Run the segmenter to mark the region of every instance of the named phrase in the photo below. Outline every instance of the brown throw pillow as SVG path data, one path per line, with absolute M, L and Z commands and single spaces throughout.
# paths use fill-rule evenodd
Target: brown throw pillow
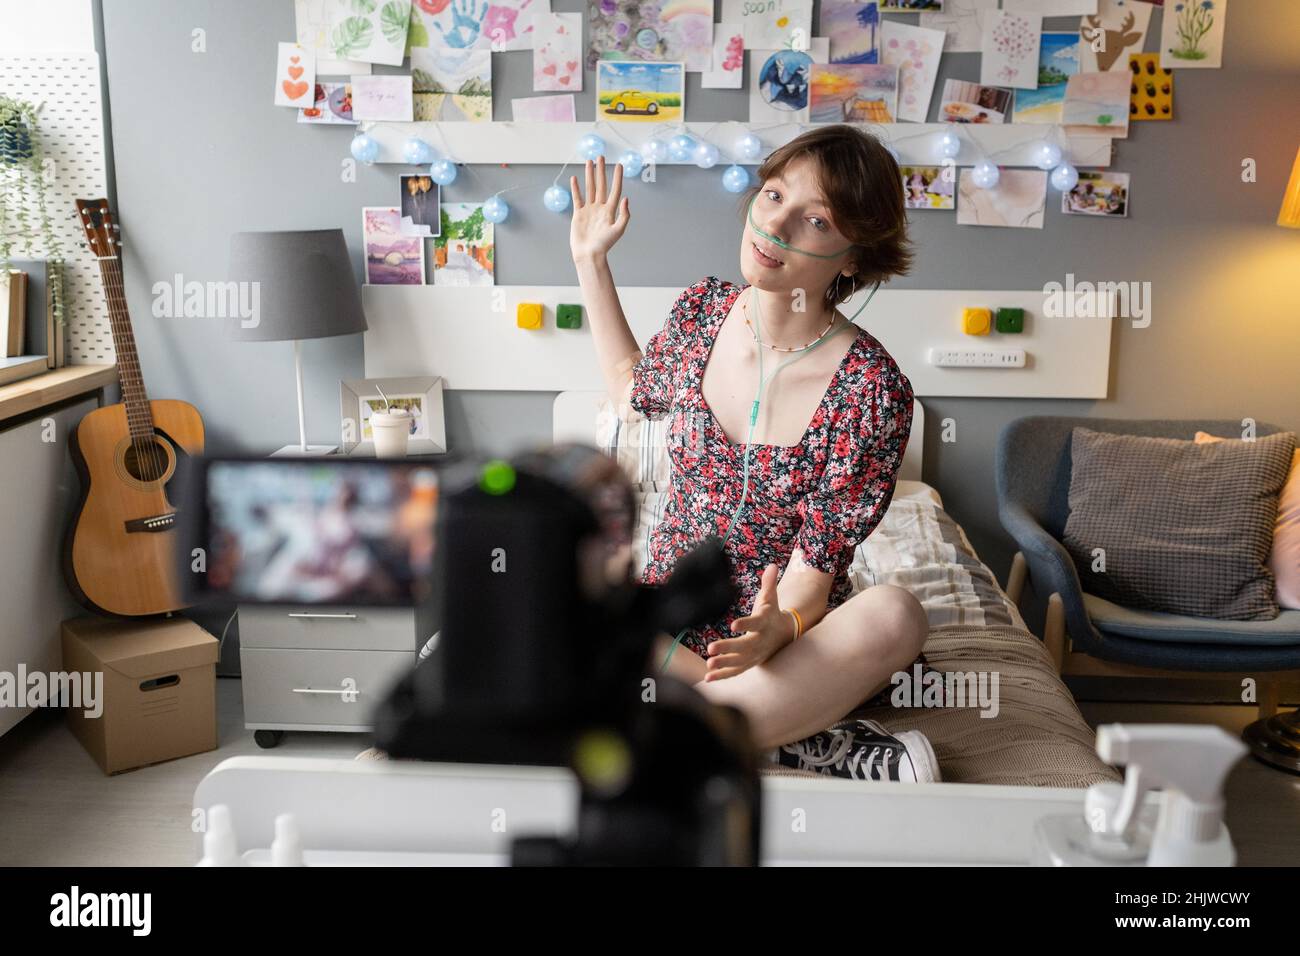
M 1069 510 L 1062 542 L 1077 566 L 1085 591 L 1127 607 L 1230 620 L 1268 620 L 1278 616 L 1274 580 L 1267 565 L 1281 488 L 1287 479 L 1296 435 L 1283 432 L 1249 441 L 1197 445 L 1194 441 L 1105 433 L 1079 427 L 1073 429 Z

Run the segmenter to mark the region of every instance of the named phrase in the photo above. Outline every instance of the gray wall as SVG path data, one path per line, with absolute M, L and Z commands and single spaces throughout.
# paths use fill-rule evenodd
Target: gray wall
M 996 437 L 1006 421 L 1027 414 L 1088 414 L 1123 417 L 1252 417 L 1300 429 L 1300 236 L 1273 225 L 1300 136 L 1300 5 L 1291 0 L 1254 0 L 1233 5 L 1223 70 L 1182 70 L 1176 76 L 1175 122 L 1137 124 L 1131 140 L 1118 143 L 1116 169 L 1132 173 L 1132 210 L 1127 222 L 1066 218 L 1050 206 L 1044 231 L 959 228 L 951 214 L 917 213 L 913 233 L 920 250 L 915 274 L 895 284 L 902 288 L 1034 288 L 1065 278 L 1151 281 L 1155 311 L 1149 329 L 1117 322 L 1108 401 L 929 398 L 925 473 L 992 568 L 1003 576 L 1013 549 L 997 521 L 992 465 Z M 355 184 L 339 182 L 351 128 L 299 126 L 291 111 L 271 106 L 276 41 L 294 38 L 291 0 L 102 0 L 119 207 L 126 247 L 127 287 L 146 377 L 153 396 L 186 398 L 202 409 L 215 450 L 266 451 L 296 438 L 290 345 L 226 343 L 215 321 L 152 318 L 150 287 L 179 273 L 199 281 L 224 278 L 229 234 L 241 230 L 344 227 L 360 273 L 359 208 L 396 202 L 398 166 L 363 167 Z M 738 278 L 739 217 L 715 170 L 663 169 L 657 185 L 631 184 L 631 229 L 610 258 L 620 283 L 685 286 L 706 273 Z M 498 231 L 498 281 L 503 284 L 569 284 L 576 280 L 567 252 L 567 218 L 545 212 L 539 198 L 558 168 L 481 166 L 463 170 L 444 198 L 473 201 L 512 184 L 512 216 Z M 448 439 L 456 449 L 500 452 L 549 435 L 551 394 L 452 392 L 448 398 Z M 338 380 L 362 375 L 361 338 L 307 342 L 309 440 L 333 441 L 338 433 Z M 494 56 L 496 117 L 508 120 L 508 98 L 531 93 L 531 54 L 522 52 Z M 745 119 L 745 91 L 701 91 L 692 73 L 686 98 L 692 121 Z M 978 54 L 945 55 L 944 75 L 977 80 Z M 206 29 L 207 53 L 191 53 L 191 30 Z M 1258 161 L 1258 183 L 1241 182 L 1244 158 Z M 954 419 L 956 442 L 940 443 L 939 421 Z M 591 83 L 579 100 L 579 118 L 592 115 Z M 1146 49 L 1157 49 L 1160 12 L 1156 13 Z M 578 0 L 554 0 L 557 12 L 583 9 Z M 1048 28 L 1069 29 L 1072 18 L 1048 20 Z

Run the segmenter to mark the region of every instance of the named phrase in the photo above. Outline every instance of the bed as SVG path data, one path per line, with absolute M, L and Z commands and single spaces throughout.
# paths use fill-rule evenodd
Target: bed
M 919 730 L 931 739 L 945 782 L 1075 788 L 1122 777 L 1095 755 L 1095 733 L 1086 724 L 1042 643 L 1028 630 L 1018 610 L 974 550 L 961 527 L 945 512 L 939 491 L 921 480 L 925 412 L 919 400 L 914 407 L 913 429 L 891 506 L 873 534 L 857 548 L 849 574 L 855 590 L 884 582 L 905 588 L 916 596 L 927 612 L 931 630 L 923 651 L 932 668 L 952 675 L 986 674 L 986 691 L 996 674 L 997 708 L 982 708 L 971 698 L 966 707 L 878 707 L 854 712 L 894 730 Z M 620 420 L 601 392 L 567 392 L 558 395 L 554 405 L 553 438 L 594 443 L 620 462 L 638 494 L 639 516 L 635 549 L 638 573 L 644 565 L 646 540 L 662 514 L 669 483 L 664 421 Z M 771 775 L 816 776 L 810 772 L 774 767 L 764 771 Z

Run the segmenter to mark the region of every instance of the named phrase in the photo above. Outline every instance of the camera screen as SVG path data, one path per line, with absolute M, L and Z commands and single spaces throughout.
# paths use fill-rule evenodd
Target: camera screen
M 427 466 L 388 462 L 238 461 L 209 461 L 206 471 L 206 591 L 240 601 L 263 603 L 409 605 L 421 602 L 430 592 L 438 484 L 435 470 Z

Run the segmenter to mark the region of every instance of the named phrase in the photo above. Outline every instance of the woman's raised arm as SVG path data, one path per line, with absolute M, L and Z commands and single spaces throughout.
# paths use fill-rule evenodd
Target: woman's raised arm
M 616 163 L 611 183 L 606 187 L 605 159 L 601 157 L 596 165 L 587 160 L 585 193 L 579 189 L 576 175 L 569 178 L 574 207 L 571 224 L 571 250 L 591 327 L 598 360 L 608 393 L 616 408 L 626 401 L 631 381 L 631 369 L 642 354 L 628 325 L 607 260 L 608 252 L 623 234 L 630 219 L 628 200 L 621 194 L 623 166 Z

